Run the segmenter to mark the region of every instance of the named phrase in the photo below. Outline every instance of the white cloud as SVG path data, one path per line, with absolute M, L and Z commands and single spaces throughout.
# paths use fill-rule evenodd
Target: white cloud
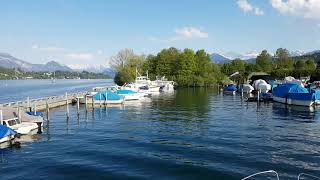
M 250 3 L 246 0 L 238 0 L 237 3 L 240 9 L 241 9 L 245 12 L 249 12 L 253 10 L 253 8 L 251 4 L 248 4 Z
M 52 53 L 59 53 L 66 52 L 67 50 L 67 49 L 59 47 L 51 46 L 45 47 L 41 47 L 36 44 L 33 44 L 31 48 L 35 50 L 36 50 Z
M 309 19 L 320 19 L 320 0 L 285 0 L 287 1 L 281 0 L 270 0 L 272 7 L 279 11 L 282 14 L 288 15 L 292 15 Z
M 256 7 L 251 4 L 246 0 L 238 0 L 237 3 L 238 7 L 244 12 L 247 13 L 251 12 L 256 15 L 259 16 L 263 15 L 264 14 L 263 10 L 262 10 L 258 7 Z
M 254 13 L 255 15 L 260 16 L 264 14 L 264 13 L 260 8 L 256 7 Z
M 79 60 L 92 60 L 94 57 L 94 55 L 90 53 L 71 53 L 66 56 L 69 58 Z
M 182 28 L 177 28 L 174 30 L 175 34 L 175 35 L 169 38 L 165 39 L 163 39 L 155 37 L 150 37 L 149 40 L 152 41 L 167 43 L 173 42 L 181 40 L 199 39 L 209 38 L 209 34 L 206 32 L 198 28 L 194 27 L 180 27 Z
M 208 38 L 208 33 L 200 30 L 200 29 L 193 27 L 183 27 L 181 28 L 177 28 L 175 31 L 177 35 L 177 37 L 182 37 L 187 39 L 198 38 Z
M 101 50 L 97 50 L 97 54 L 100 55 L 104 54 L 103 53 L 103 51 Z

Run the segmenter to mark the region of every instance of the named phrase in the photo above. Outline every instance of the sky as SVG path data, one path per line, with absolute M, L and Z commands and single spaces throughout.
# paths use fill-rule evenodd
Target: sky
M 272 52 L 281 47 L 294 51 L 298 50 L 307 52 L 320 48 L 320 0 L 183 0 L 51 0 L 0 0 L 0 52 L 7 53 L 29 62 L 36 63 L 43 63 L 53 60 L 73 67 L 91 65 L 108 64 L 108 59 L 122 49 L 127 48 L 133 49 L 136 54 L 155 54 L 164 48 L 175 47 L 180 49 L 191 48 L 195 50 L 204 49 L 208 52 L 227 55 L 228 53 L 255 54 L 264 49 Z

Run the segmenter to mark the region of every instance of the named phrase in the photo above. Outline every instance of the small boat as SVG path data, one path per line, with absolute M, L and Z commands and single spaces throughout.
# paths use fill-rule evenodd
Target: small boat
M 125 101 L 135 100 L 139 100 L 141 96 L 140 94 L 134 91 L 130 90 L 117 90 L 116 93 L 117 94 L 123 97 Z
M 6 126 L 0 124 L 0 144 L 6 142 L 10 141 L 14 139 L 16 134 L 18 133 L 16 132 L 10 128 Z
M 243 84 L 242 87 L 242 91 L 245 93 L 249 94 L 254 90 L 253 86 L 252 86 L 249 84 Z
M 20 122 L 18 118 L 10 118 L 12 119 L 7 119 L 2 121 L 4 125 L 14 130 L 19 134 L 21 134 L 23 135 L 31 133 L 34 130 L 38 129 L 38 127 L 36 123 L 28 122 Z
M 320 101 L 320 91 L 318 90 L 311 90 L 310 92 L 305 88 L 297 84 L 291 84 L 287 83 L 285 84 L 281 84 L 274 88 L 272 93 L 273 95 L 273 99 L 274 101 L 286 104 L 292 105 L 307 106 L 311 106 L 319 103 Z
M 257 81 L 256 79 L 253 83 L 253 86 L 255 90 L 260 92 L 261 93 L 266 93 L 271 90 L 271 85 L 266 82 L 265 80 L 259 79 Z
M 272 170 L 266 170 L 268 171 L 263 171 L 255 173 L 241 179 L 242 180 L 255 179 L 259 179 L 258 177 L 260 176 L 260 180 L 263 176 L 263 179 L 268 179 L 272 177 L 277 180 L 280 180 L 279 175 L 276 171 Z M 320 178 L 320 177 L 318 177 L 314 175 L 306 173 L 301 173 L 297 175 L 297 180 L 308 179 L 317 179 L 319 180 Z M 273 175 L 268 177 L 266 175 L 268 174 Z
M 85 103 L 90 104 L 106 104 L 104 105 L 113 104 L 122 104 L 124 100 L 125 99 L 121 96 L 109 90 L 102 92 L 98 92 L 95 94 L 90 94 L 85 96 L 81 98 L 79 98 L 80 102 L 80 103 L 85 104 Z
M 229 86 L 224 87 L 223 91 L 225 92 L 223 93 L 229 94 L 233 94 L 234 95 L 236 93 L 237 89 L 236 85 L 232 84 L 227 85 Z

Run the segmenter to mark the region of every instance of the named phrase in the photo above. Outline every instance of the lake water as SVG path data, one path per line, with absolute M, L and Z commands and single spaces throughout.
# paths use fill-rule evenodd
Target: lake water
M 67 120 L 65 114 L 65 106 L 51 111 L 48 127 L 41 135 L 32 136 L 29 142 L 23 142 L 21 149 L 1 149 L 0 169 L 1 179 L 97 179 L 240 179 L 255 172 L 273 169 L 279 173 L 282 179 L 294 179 L 299 173 L 305 172 L 320 176 L 320 131 L 319 114 L 317 110 L 312 112 L 305 108 L 297 107 L 288 107 L 275 103 L 264 104 L 248 103 L 242 101 L 240 96 L 230 96 L 217 93 L 215 88 L 192 88 L 188 89 L 180 89 L 171 94 L 162 94 L 143 101 L 117 107 L 89 108 L 87 114 L 84 106 L 81 106 L 80 116 L 78 117 L 74 106 L 70 106 L 71 118 Z M 38 84 L 35 80 L 32 86 L 25 87 L 12 81 L 7 82 L 11 89 L 22 88 L 34 97 L 57 92 L 64 92 L 68 90 L 78 90 L 105 83 L 104 81 L 69 81 L 63 85 L 57 84 L 59 88 L 49 85 L 51 90 L 35 88 Z M 0 99 L 5 100 L 10 91 L 2 91 Z M 39 87 L 47 87 L 43 81 L 39 81 Z M 28 84 L 30 80 L 20 82 Z

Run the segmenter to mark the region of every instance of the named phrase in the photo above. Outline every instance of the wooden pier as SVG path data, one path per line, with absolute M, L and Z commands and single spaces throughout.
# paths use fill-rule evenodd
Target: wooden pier
M 26 122 L 43 123 L 43 117 L 36 116 L 32 116 L 25 113 L 25 112 L 29 111 L 30 112 L 31 111 L 35 113 L 41 111 L 41 112 L 45 112 L 46 116 L 46 119 L 49 120 L 49 113 L 51 108 L 56 108 L 62 106 L 66 106 L 66 114 L 68 118 L 69 116 L 69 109 L 68 105 L 72 103 L 77 102 L 79 107 L 79 99 L 80 97 L 84 97 L 87 93 L 88 92 L 79 92 L 77 93 L 69 93 L 71 94 L 65 93 L 64 95 L 47 97 L 43 98 L 34 99 L 30 99 L 29 97 L 22 101 L 11 102 L 2 104 L 0 104 L 0 119 L 3 120 L 17 118 L 22 122 Z

